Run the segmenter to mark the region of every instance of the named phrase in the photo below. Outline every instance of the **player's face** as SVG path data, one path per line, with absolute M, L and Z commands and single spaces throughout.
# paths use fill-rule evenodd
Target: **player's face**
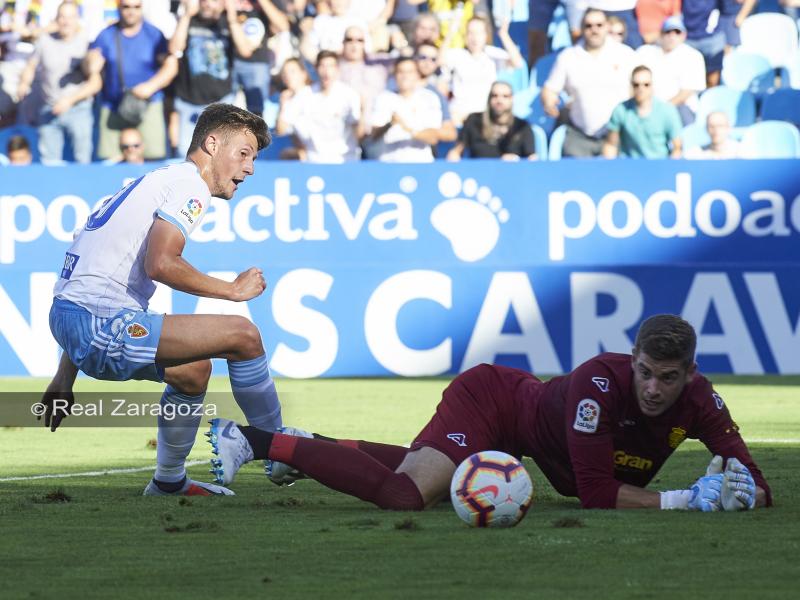
M 226 136 L 209 136 L 206 143 L 208 151 L 213 153 L 211 164 L 211 195 L 226 199 L 231 199 L 240 184 L 248 176 L 254 173 L 254 161 L 256 157 L 258 145 L 255 135 L 251 131 L 243 130 Z
M 687 369 L 680 361 L 669 360 L 659 361 L 651 358 L 645 353 L 641 351 L 638 355 L 634 354 L 632 358 L 632 365 L 634 376 L 634 384 L 638 404 L 641 411 L 646 417 L 656 417 L 666 412 L 676 402 L 683 390 L 684 386 L 690 382 L 696 370 L 696 363 Z

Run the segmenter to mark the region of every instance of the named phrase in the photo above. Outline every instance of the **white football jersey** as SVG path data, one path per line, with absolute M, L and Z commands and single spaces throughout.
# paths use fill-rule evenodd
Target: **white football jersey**
M 131 182 L 106 201 L 88 220 L 67 251 L 64 264 L 54 290 L 55 297 L 71 301 L 99 317 L 110 317 L 124 309 L 146 310 L 156 285 L 146 274 L 144 264 L 148 237 L 152 224 L 157 217 L 173 223 L 187 238 L 198 225 L 209 207 L 211 197 L 209 189 L 192 162 L 185 162 L 159 168 Z

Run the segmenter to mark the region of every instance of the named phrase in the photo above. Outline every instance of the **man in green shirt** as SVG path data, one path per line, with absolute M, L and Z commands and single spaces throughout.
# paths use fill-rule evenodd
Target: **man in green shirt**
M 607 158 L 615 158 L 620 155 L 631 158 L 681 158 L 681 121 L 677 109 L 670 103 L 654 98 L 653 92 L 652 71 L 643 65 L 633 69 L 631 81 L 633 89 L 633 97 L 616 107 L 607 126 L 608 131 L 603 147 L 602 155 Z

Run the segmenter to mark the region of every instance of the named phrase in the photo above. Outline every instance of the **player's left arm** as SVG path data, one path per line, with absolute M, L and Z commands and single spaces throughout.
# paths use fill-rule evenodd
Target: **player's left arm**
M 229 282 L 209 276 L 196 269 L 181 256 L 185 245 L 185 238 L 178 226 L 162 218 L 158 218 L 154 221 L 149 234 L 145 259 L 145 272 L 152 280 L 160 282 L 173 289 L 198 296 L 236 301 L 245 301 L 260 295 L 266 287 L 263 275 L 259 269 L 253 268 L 240 274 L 234 282 Z
M 696 392 L 702 395 L 699 404 L 701 412 L 698 420 L 696 434 L 698 438 L 708 449 L 712 455 L 719 455 L 728 463 L 731 459 L 735 459 L 744 466 L 751 476 L 755 484 L 755 507 L 764 507 L 772 505 L 771 491 L 763 475 L 751 455 L 739 432 L 739 428 L 732 418 L 728 409 L 720 395 L 715 392 L 710 383 Z

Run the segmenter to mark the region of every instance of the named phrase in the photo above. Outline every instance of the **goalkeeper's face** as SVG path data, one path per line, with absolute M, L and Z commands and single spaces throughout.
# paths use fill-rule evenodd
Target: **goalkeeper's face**
M 671 408 L 680 396 L 686 384 L 690 382 L 696 371 L 696 363 L 688 368 L 679 361 L 667 360 L 660 361 L 651 358 L 644 351 L 632 356 L 632 366 L 634 374 L 634 386 L 640 411 L 647 417 L 656 417 L 664 413 Z

